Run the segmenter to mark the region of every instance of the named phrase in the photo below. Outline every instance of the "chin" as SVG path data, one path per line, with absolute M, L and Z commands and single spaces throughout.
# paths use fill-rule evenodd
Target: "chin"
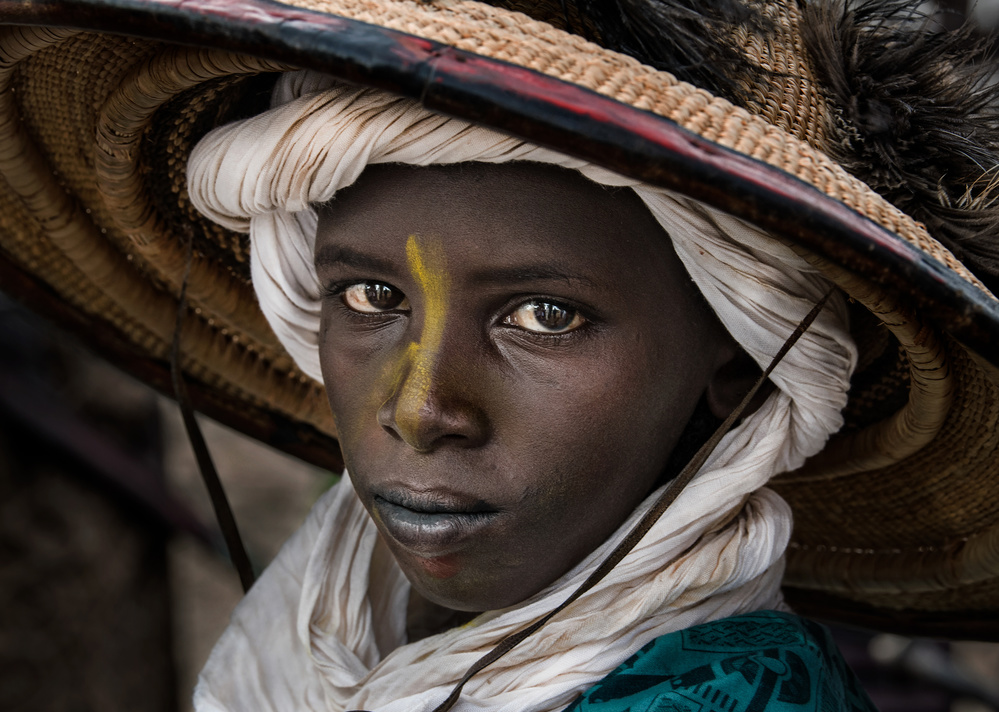
M 449 556 L 432 559 L 399 561 L 403 571 L 415 591 L 421 596 L 432 603 L 457 611 L 477 613 L 511 607 L 528 598 L 535 593 L 496 579 L 496 571 L 483 571 L 474 567 L 461 566 Z

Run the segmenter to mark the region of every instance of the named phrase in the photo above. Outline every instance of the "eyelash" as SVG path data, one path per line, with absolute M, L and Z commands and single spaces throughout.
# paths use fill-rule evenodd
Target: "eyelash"
M 589 311 L 566 300 L 540 295 L 521 295 L 511 300 L 511 305 L 503 310 L 499 325 L 513 330 L 526 337 L 551 342 L 562 341 L 569 338 L 577 339 L 589 336 L 596 323 Z M 549 304 L 565 310 L 574 312 L 584 320 L 582 324 L 571 330 L 559 332 L 547 332 L 535 331 L 513 324 L 508 324 L 504 322 L 521 308 L 532 303 L 540 303 Z M 347 305 L 344 301 L 344 293 L 351 287 L 361 284 L 383 284 L 395 289 L 391 284 L 377 280 L 364 280 L 350 279 L 327 284 L 321 291 L 321 300 L 333 299 L 349 319 L 354 319 L 363 324 L 370 324 L 380 322 L 386 318 L 408 313 L 408 310 L 389 310 L 377 312 L 361 312 Z
M 320 296 L 321 300 L 335 299 L 341 297 L 346 290 L 355 285 L 364 284 L 382 284 L 394 288 L 391 284 L 377 280 L 365 280 L 351 279 L 339 281 L 329 283 L 322 288 Z
M 344 300 L 344 294 L 350 287 L 367 282 L 376 283 L 376 280 L 366 280 L 351 279 L 327 283 L 322 289 L 320 297 L 322 302 L 331 304 L 335 308 L 337 313 L 350 324 L 360 328 L 369 328 L 374 330 L 386 325 L 396 319 L 405 312 L 390 310 L 392 311 L 366 313 L 358 311 L 348 306 Z

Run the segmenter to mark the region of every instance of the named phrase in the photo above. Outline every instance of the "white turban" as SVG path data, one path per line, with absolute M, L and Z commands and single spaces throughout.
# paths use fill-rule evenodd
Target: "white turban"
M 349 87 L 312 71 L 284 75 L 274 91 L 272 111 L 216 130 L 199 142 L 188 163 L 191 201 L 214 222 L 251 235 L 251 271 L 260 306 L 281 342 L 306 374 L 321 380 L 318 352 L 321 286 L 312 263 L 317 220 L 312 205 L 325 203 L 373 163 L 434 164 L 529 161 L 572 168 L 600 185 L 632 187 L 669 235 L 677 254 L 724 326 L 757 363 L 765 367 L 829 284 L 789 248 L 741 220 L 674 193 L 494 131 L 429 112 L 414 101 L 363 88 Z M 774 474 L 797 468 L 840 427 L 855 355 L 841 298 L 829 304 L 770 377 L 777 389 L 767 402 L 727 435 L 695 479 L 637 547 L 602 582 L 547 625 L 542 634 L 550 646 L 521 645 L 468 684 L 466 694 L 472 709 L 518 712 L 560 709 L 654 637 L 708 620 L 781 605 L 779 586 L 792 519 L 787 504 L 764 486 Z M 406 582 L 392 563 L 385 564 L 375 530 L 347 482 L 325 499 L 242 603 L 204 671 L 196 698 L 200 709 L 365 709 L 387 712 L 432 709 L 475 657 L 508 632 L 554 608 L 625 534 L 628 522 L 605 544 L 549 588 L 510 610 L 485 614 L 472 626 L 406 645 L 404 638 Z M 276 652 L 283 610 L 289 607 L 292 634 Z M 248 687 L 240 672 L 249 670 L 268 680 Z M 632 515 L 631 523 L 647 509 L 655 493 Z M 266 662 L 258 657 L 260 645 L 270 649 Z M 374 644 L 393 639 L 394 650 Z

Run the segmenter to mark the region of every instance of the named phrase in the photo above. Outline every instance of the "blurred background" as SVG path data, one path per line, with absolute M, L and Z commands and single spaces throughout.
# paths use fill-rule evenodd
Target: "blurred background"
M 242 595 L 238 578 L 230 566 L 176 405 L 102 361 L 75 342 L 0 293 L 0 712 L 187 712 L 196 676 Z M 834 627 L 840 647 L 881 712 L 999 712 L 999 644 L 921 640 Z M 256 569 L 261 571 L 300 523 L 317 497 L 337 480 L 337 476 L 286 456 L 202 417 L 200 421 Z M 955 27 L 969 17 L 986 32 L 999 27 L 999 0 L 981 0 L 973 6 L 960 0 L 925 4 L 944 26 Z
M 86 711 L 171 712 L 187 710 L 197 674 L 243 592 L 228 559 L 176 404 L 107 364 L 0 293 L 0 710 L 43 712 Z M 301 522 L 316 497 L 335 481 L 335 476 L 287 456 L 205 418 L 199 418 L 256 569 L 262 569 Z

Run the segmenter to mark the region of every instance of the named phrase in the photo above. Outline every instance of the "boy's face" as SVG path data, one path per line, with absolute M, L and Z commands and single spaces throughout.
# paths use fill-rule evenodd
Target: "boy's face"
M 315 263 L 325 288 L 319 353 L 347 467 L 359 495 L 416 591 L 440 605 L 467 611 L 496 610 L 518 603 L 555 581 L 608 537 L 658 482 L 669 456 L 700 398 L 710 391 L 736 350 L 695 290 L 658 224 L 631 191 L 610 192 L 569 171 L 532 164 L 465 165 L 442 167 L 375 166 L 320 214 Z

